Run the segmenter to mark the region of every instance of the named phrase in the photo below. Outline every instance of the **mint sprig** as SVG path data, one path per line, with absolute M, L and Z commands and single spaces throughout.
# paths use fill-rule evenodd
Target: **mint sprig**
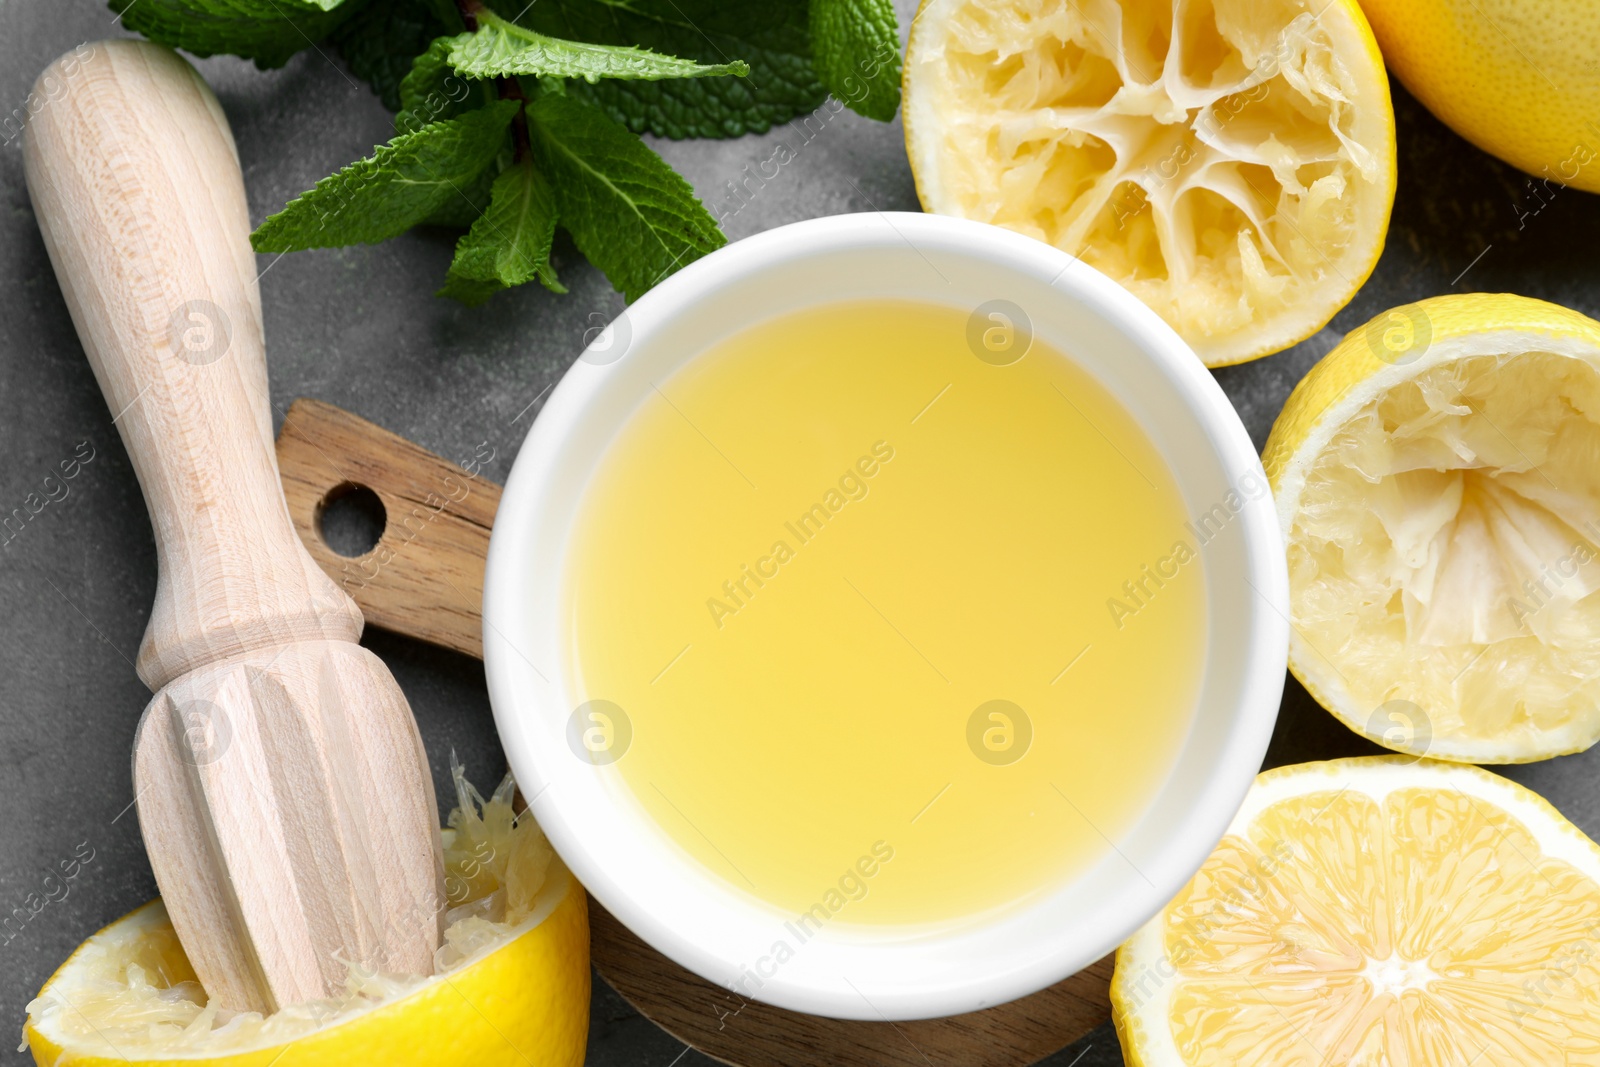
M 280 67 L 290 56 L 332 32 L 361 6 L 342 0 L 110 0 L 110 6 L 124 26 L 148 37 L 203 57 L 218 54 L 232 54 L 255 60 L 262 68 Z
M 252 244 L 258 252 L 280 252 L 378 242 L 398 236 L 464 196 L 464 190 L 493 162 L 520 107 L 516 101 L 500 100 L 489 106 L 403 134 L 375 150 L 373 156 L 348 165 L 270 216 L 252 235 Z
M 817 109 L 828 96 L 813 64 L 813 48 L 806 0 L 630 0 L 626 3 L 603 3 L 592 0 L 538 0 L 520 18 L 521 23 L 556 36 L 606 43 L 632 44 L 710 64 L 737 57 L 750 64 L 748 78 L 650 82 L 604 81 L 593 86 L 574 85 L 572 93 L 596 103 L 630 129 L 675 139 L 736 137 L 761 132 Z
M 532 154 L 540 169 L 550 177 L 563 225 L 571 232 L 578 247 L 631 302 L 677 268 L 725 244 L 726 239 L 684 179 L 643 142 L 596 107 L 562 94 L 546 94 L 528 107 Z
M 401 106 L 398 93 L 400 82 L 412 68 L 413 60 L 437 38 L 464 32 L 465 26 L 453 0 L 378 0 L 364 5 L 354 4 L 360 9 L 329 36 L 326 43 L 342 58 L 352 74 L 370 85 L 387 108 L 397 111 Z
M 436 121 L 451 118 L 483 105 L 499 96 L 492 85 L 459 76 L 451 66 L 450 57 L 456 38 L 442 37 L 431 42 L 426 51 L 414 59 L 410 71 L 398 82 L 395 126 L 398 134 L 411 132 Z
M 494 15 L 485 9 L 476 15 L 477 30 L 453 38 L 448 54 L 449 65 L 461 75 L 482 78 L 516 75 L 528 75 L 579 78 L 592 83 L 604 78 L 652 80 L 730 75 L 745 76 L 750 72 L 747 64 L 741 61 L 707 65 L 630 46 L 594 44 L 545 36 Z
M 901 68 L 897 21 L 891 0 L 811 0 L 809 16 L 816 72 L 831 92 L 866 117 L 889 122 L 899 108 Z
M 537 278 L 546 288 L 565 294 L 549 258 L 558 218 L 553 194 L 531 160 L 526 158 L 504 170 L 493 183 L 490 204 L 459 242 L 441 294 L 475 307 L 499 291 Z
M 508 18 L 477 0 L 109 0 L 126 25 L 154 39 L 204 55 L 230 52 L 271 67 L 324 39 L 396 114 L 394 139 L 320 182 L 264 221 L 251 237 L 258 252 L 281 252 L 383 241 L 421 224 L 464 229 L 440 294 L 474 306 L 505 289 L 537 279 L 553 292 L 564 292 L 550 258 L 555 231 L 567 229 L 578 249 L 631 301 L 669 274 L 727 241 L 686 181 L 635 135 L 730 137 L 767 129 L 821 106 L 829 90 L 863 116 L 888 121 L 899 105 L 899 35 L 890 0 L 540 0 Z

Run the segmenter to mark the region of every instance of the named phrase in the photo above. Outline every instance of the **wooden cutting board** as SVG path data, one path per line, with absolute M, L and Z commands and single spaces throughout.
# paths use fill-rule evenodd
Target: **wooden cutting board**
M 472 461 L 461 467 L 338 407 L 302 398 L 290 407 L 277 442 L 278 462 L 294 526 L 315 561 L 355 599 L 369 624 L 482 658 L 481 603 L 487 545 L 502 487 L 484 479 Z M 902 1022 L 845 1021 L 806 1015 L 751 1001 L 687 971 L 646 945 L 591 898 L 592 956 L 601 975 L 642 1014 L 684 1042 L 721 1061 L 741 1067 L 1025 1067 L 1077 1039 L 1109 1019 L 1110 956 L 1038 994 L 982 1011 L 943 1019 Z M 376 546 L 358 559 L 339 555 L 323 540 L 318 519 L 327 502 L 363 488 L 376 493 L 386 513 L 386 524 Z

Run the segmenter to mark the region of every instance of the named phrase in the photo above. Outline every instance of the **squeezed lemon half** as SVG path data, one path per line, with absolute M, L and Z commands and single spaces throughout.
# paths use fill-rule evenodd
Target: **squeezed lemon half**
M 1522 762 L 1585 749 L 1600 736 L 1600 596 L 1600 412 L 1600 323 L 1555 305 L 1518 296 L 1473 294 L 1435 298 L 1391 310 L 1351 333 L 1296 387 L 1273 428 L 1263 457 L 1287 540 L 1292 616 L 1290 667 L 1320 703 L 1357 731 L 1401 752 L 1479 763 Z
M 1541 798 L 1515 783 L 1476 768 L 1388 755 L 1290 766 L 1261 774 L 1219 847 L 1184 891 L 1118 951 L 1112 993 L 1114 1020 L 1131 1067 L 1310 1067 L 1318 1065 L 1523 1067 L 1591 1061 L 1600 1047 L 1600 849 Z
M 178 1067 L 307 1067 L 356 1064 L 578 1067 L 583 1062 L 587 1033 L 590 976 L 585 892 L 554 854 L 531 816 L 514 817 L 510 777 L 485 801 L 456 769 L 459 806 L 445 831 L 447 886 L 452 906 L 432 977 L 407 977 L 351 971 L 345 997 L 296 1005 L 266 1018 L 255 1012 L 225 1013 L 208 1004 L 159 899 L 108 925 L 78 948 L 29 1005 L 23 1044 L 41 1067 Z
M 1366 21 L 1354 0 L 925 0 L 911 31 L 903 77 L 906 149 L 925 209 L 1005 226 L 1069 251 L 1121 283 L 1166 319 L 1212 367 L 1279 352 L 1317 331 L 1350 299 L 1374 267 L 1383 247 L 1395 186 L 1394 121 L 1383 64 Z

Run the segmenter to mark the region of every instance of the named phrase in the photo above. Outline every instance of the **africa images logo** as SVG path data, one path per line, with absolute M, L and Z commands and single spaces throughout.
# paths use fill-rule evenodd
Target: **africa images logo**
M 871 845 L 869 854 L 865 852 L 830 885 L 817 901 L 782 927 L 785 936 L 775 939 L 768 953 L 759 957 L 751 966 L 741 966 L 740 977 L 728 983 L 728 989 L 750 997 L 780 970 L 808 941 L 821 932 L 825 924 L 835 917 L 851 903 L 865 898 L 870 890 L 870 883 L 895 856 L 895 849 L 889 842 L 880 839 Z

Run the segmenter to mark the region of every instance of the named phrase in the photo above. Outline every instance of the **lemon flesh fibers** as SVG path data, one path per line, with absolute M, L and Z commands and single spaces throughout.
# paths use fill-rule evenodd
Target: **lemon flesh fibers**
M 1600 529 L 1600 323 L 1527 298 L 1474 295 L 1440 298 L 1401 308 L 1348 335 L 1290 398 L 1268 444 L 1267 459 L 1286 533 L 1293 623 L 1291 665 L 1317 699 L 1353 728 L 1396 750 L 1470 762 L 1519 762 L 1587 748 L 1600 736 Z M 1414 345 L 1400 355 L 1384 346 L 1408 336 Z M 1329 382 L 1343 382 L 1340 399 L 1327 403 Z
M 1211 366 L 1233 363 L 1279 351 L 1319 330 L 1367 278 L 1383 246 L 1395 181 L 1393 116 L 1383 64 L 1362 13 L 1351 0 L 1092 0 L 1065 4 L 1051 0 L 927 0 L 912 29 L 904 78 L 907 151 L 925 209 L 1016 229 L 1074 254 L 1121 283 L 1167 320 Z
M 339 1064 L 356 1062 L 516 1064 L 539 1052 L 538 1062 L 576 1067 L 583 1060 L 588 998 L 587 920 L 582 891 L 560 863 L 531 816 L 514 817 L 510 777 L 489 799 L 478 795 L 455 768 L 459 803 L 444 834 L 448 895 L 451 905 L 433 976 L 398 976 L 351 969 L 344 997 L 295 1005 L 266 1017 L 254 1012 L 229 1012 L 208 1004 L 159 900 L 125 917 L 86 941 L 29 1005 L 24 1041 L 40 1065 L 160 1064 L 181 1063 L 263 1067 L 268 1063 Z
M 1600 1041 L 1600 849 L 1544 801 L 1522 787 L 1476 768 L 1388 755 L 1286 767 L 1261 775 L 1229 832 L 1186 889 L 1118 951 L 1112 992 L 1114 1016 L 1128 1063 L 1134 1067 L 1311 1067 L 1335 1063 L 1376 1067 L 1510 1067 L 1597 1062 Z

